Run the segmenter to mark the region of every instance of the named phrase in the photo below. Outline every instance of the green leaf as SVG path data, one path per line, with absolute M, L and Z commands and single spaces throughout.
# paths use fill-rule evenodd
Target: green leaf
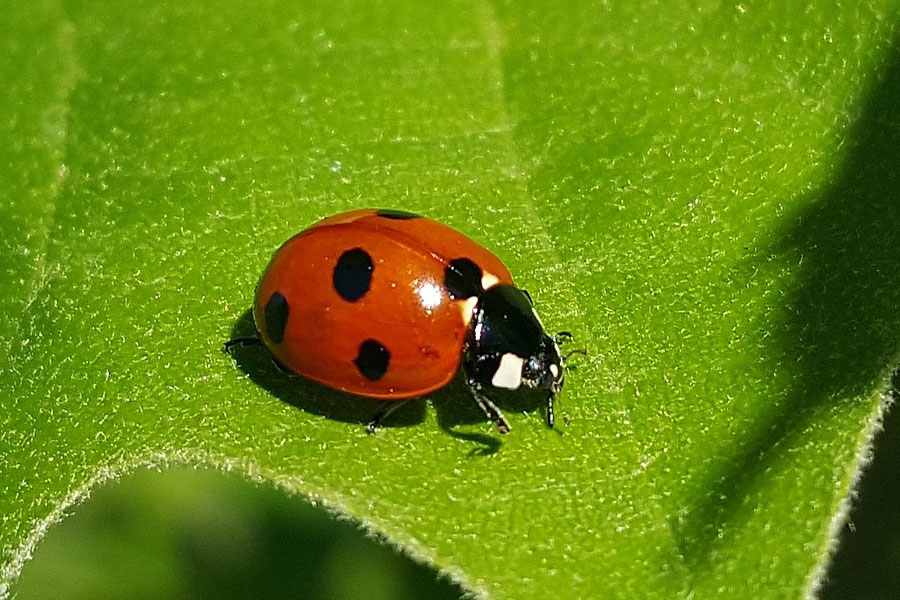
M 144 465 L 205 464 L 268 481 L 346 514 L 481 592 L 496 597 L 798 597 L 815 587 L 900 349 L 897 203 L 900 199 L 900 51 L 895 38 L 898 1 L 780 6 L 765 2 L 549 6 L 519 2 L 391 3 L 91 4 L 46 1 L 3 9 L 0 31 L 5 117 L 0 120 L 2 271 L 0 461 L 0 597 L 47 528 L 96 484 Z M 280 378 L 259 355 L 244 354 L 238 366 L 220 351 L 251 303 L 255 282 L 271 253 L 284 239 L 323 216 L 366 205 L 423 212 L 458 228 L 494 250 L 531 292 L 548 328 L 570 330 L 589 353 L 568 376 L 564 407 L 572 422 L 558 434 L 545 430 L 539 410 L 508 410 L 514 431 L 499 440 L 458 385 L 413 406 L 376 437 L 362 431 L 376 405 Z

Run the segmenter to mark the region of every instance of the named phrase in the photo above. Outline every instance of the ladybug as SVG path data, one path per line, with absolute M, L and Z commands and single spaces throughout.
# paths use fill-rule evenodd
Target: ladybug
M 546 333 L 527 292 L 515 286 L 509 270 L 495 255 L 459 232 L 436 221 L 407 211 L 362 209 L 326 218 L 292 237 L 276 251 L 258 283 L 253 313 L 259 337 L 234 339 L 226 344 L 226 351 L 236 344 L 262 343 L 281 368 L 337 390 L 392 402 L 418 397 L 447 385 L 461 367 L 467 388 L 478 405 L 503 434 L 511 428 L 489 395 L 491 390 L 545 389 L 548 427 L 554 426 L 554 398 L 563 388 L 565 365 L 558 344 L 572 335 L 565 331 L 552 337 Z M 370 433 L 402 402 L 393 402 L 369 424 Z

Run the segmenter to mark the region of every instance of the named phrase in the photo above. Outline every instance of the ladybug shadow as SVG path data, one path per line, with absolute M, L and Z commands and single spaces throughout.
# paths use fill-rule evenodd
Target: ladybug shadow
M 228 351 L 236 365 L 256 384 L 283 402 L 307 412 L 337 421 L 358 425 L 362 436 L 366 434 L 366 425 L 388 406 L 384 401 L 352 395 L 329 388 L 291 373 L 285 372 L 275 365 L 269 352 L 261 345 L 244 345 L 236 344 Z M 380 425 L 382 429 L 418 425 L 424 422 L 428 399 L 435 408 L 438 424 L 449 436 L 476 444 L 470 455 L 492 455 L 503 446 L 498 437 L 481 433 L 455 430 L 460 426 L 486 423 L 486 417 L 467 390 L 461 374 L 457 374 L 450 384 L 424 398 L 415 398 L 393 411 Z M 539 398 L 531 400 L 509 394 L 496 397 L 497 404 L 503 409 L 514 412 L 535 409 L 543 404 Z M 231 339 L 256 337 L 257 333 L 251 311 L 247 310 L 238 319 L 232 328 Z

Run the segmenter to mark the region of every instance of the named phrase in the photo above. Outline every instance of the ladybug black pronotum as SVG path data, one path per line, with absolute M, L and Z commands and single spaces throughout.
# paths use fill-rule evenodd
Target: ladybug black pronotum
M 546 391 L 547 425 L 554 426 L 554 398 L 563 388 L 565 367 L 558 343 L 572 336 L 565 332 L 552 336 L 546 333 L 527 292 L 515 286 L 509 271 L 496 256 L 456 230 L 430 219 L 406 211 L 365 209 L 340 214 L 323 220 L 292 237 L 275 252 L 258 285 L 253 315 L 260 336 L 231 340 L 226 347 L 260 341 L 283 368 L 322 384 L 356 395 L 395 401 L 418 397 L 445 386 L 462 366 L 467 387 L 475 400 L 502 434 L 509 432 L 509 424 L 489 396 L 491 389 Z M 368 425 L 371 432 L 401 402 L 393 402 Z

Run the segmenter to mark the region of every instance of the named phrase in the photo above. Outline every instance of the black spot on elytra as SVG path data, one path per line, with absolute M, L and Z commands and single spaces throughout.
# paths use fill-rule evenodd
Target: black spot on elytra
M 483 290 L 481 281 L 482 277 L 482 269 L 476 264 L 468 258 L 458 258 L 451 261 L 445 270 L 445 279 L 444 284 L 451 298 L 456 299 L 462 299 L 480 295 Z
M 369 254 L 361 248 L 354 248 L 343 253 L 337 262 L 333 272 L 333 285 L 338 294 L 345 300 L 349 302 L 355 302 L 364 296 L 369 290 L 371 285 L 373 266 L 372 260 Z
M 406 220 L 410 219 L 421 218 L 420 215 L 410 212 L 401 210 L 389 209 L 379 209 L 375 214 L 380 217 L 398 220 Z
M 283 342 L 285 330 L 289 314 L 289 307 L 285 297 L 282 293 L 275 291 L 267 302 L 264 308 L 264 315 L 266 331 L 269 338 L 272 343 L 279 344 Z
M 374 381 L 378 380 L 386 373 L 390 359 L 390 352 L 380 343 L 372 339 L 367 339 L 359 347 L 358 355 L 353 361 L 362 375 L 368 379 Z

